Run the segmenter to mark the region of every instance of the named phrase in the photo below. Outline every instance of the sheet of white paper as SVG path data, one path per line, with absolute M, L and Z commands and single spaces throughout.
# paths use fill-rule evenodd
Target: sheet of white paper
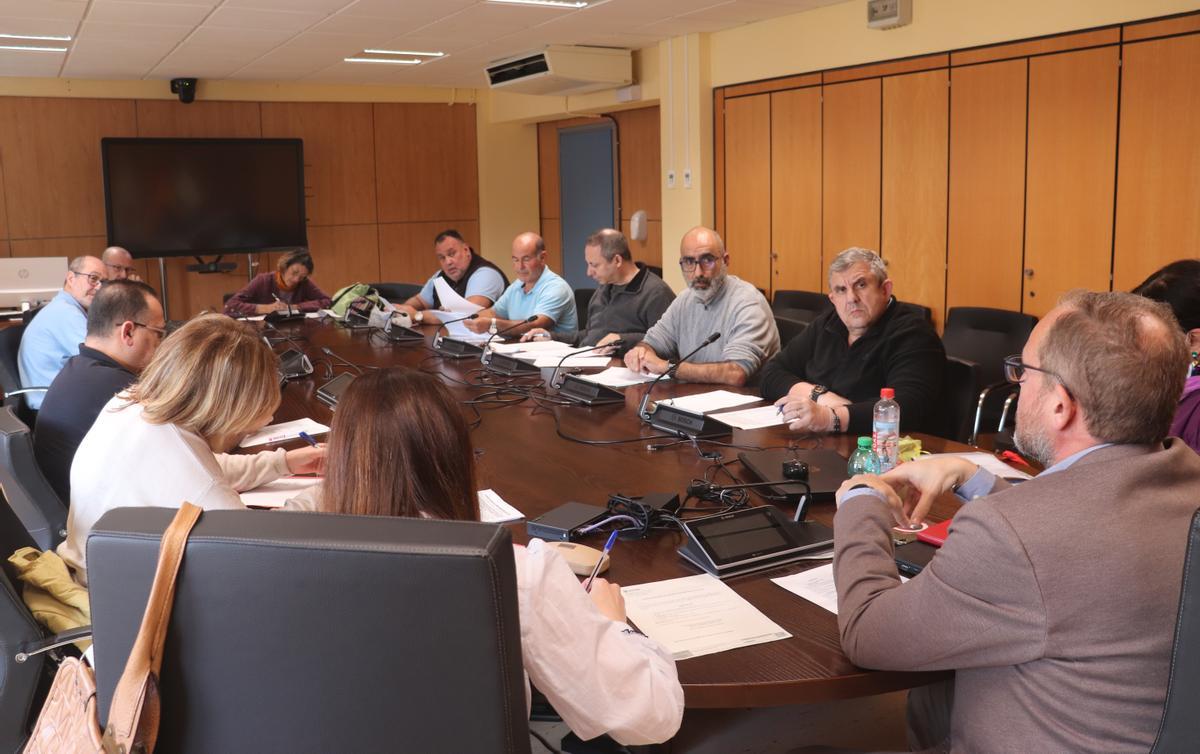
M 545 355 L 556 354 L 560 356 L 585 349 L 576 348 L 566 343 L 550 340 L 544 340 L 524 342 L 516 340 L 508 343 L 494 343 L 493 348 L 496 352 L 508 354 L 532 354 Z
M 256 315 L 246 316 L 242 318 L 245 321 L 263 321 L 267 315 L 263 314 L 261 315 Z
M 961 457 L 985 469 L 998 476 L 1010 479 L 1014 478 L 1027 479 L 1033 478 L 1028 474 L 1008 465 L 990 453 L 980 452 L 965 452 L 962 453 L 936 454 Z
M 454 339 L 471 343 L 482 343 L 487 341 L 490 336 L 488 332 L 478 333 L 468 330 L 464 322 L 455 322 L 451 321 L 457 317 L 452 313 L 438 311 L 437 314 L 439 319 L 444 322 L 450 321 L 448 324 L 444 325 L 446 331 L 447 337 Z
M 598 384 L 618 388 L 650 382 L 656 379 L 656 375 L 643 375 L 635 373 L 625 367 L 612 367 L 600 373 L 585 375 L 579 375 L 580 378 Z M 671 377 L 665 377 L 662 382 L 670 381 Z
M 717 578 L 707 574 L 623 587 L 627 615 L 643 632 L 661 643 L 679 660 L 788 638 L 792 636 Z
M 456 292 L 440 276 L 435 279 L 434 285 L 441 305 L 444 310 L 460 314 L 470 314 L 482 309 L 482 307 L 467 300 Z
M 305 318 L 312 319 L 317 319 L 325 316 L 324 310 L 320 310 L 322 311 L 308 312 L 305 314 Z
M 285 441 L 299 437 L 299 433 L 303 431 L 312 436 L 329 432 L 329 427 L 308 418 L 296 420 L 267 426 L 257 432 L 248 435 L 239 443 L 239 447 L 245 447 Z
M 611 357 L 605 356 L 590 356 L 586 355 L 570 356 L 564 361 L 562 355 L 555 355 L 547 356 L 539 355 L 531 362 L 538 368 L 550 368 L 558 366 L 561 360 L 563 368 L 572 367 L 585 368 L 606 367 L 611 361 Z
M 717 390 L 708 392 L 660 401 L 660 403 L 691 412 L 696 413 L 708 413 L 722 409 L 762 401 L 760 397 L 752 395 L 743 395 L 724 390 Z
M 334 319 L 340 319 L 339 315 L 331 309 L 323 309 L 318 312 L 318 314 Z
M 837 615 L 837 593 L 833 573 L 833 564 L 829 563 L 798 573 L 771 579 L 773 583 Z M 901 583 L 908 582 L 908 578 L 901 575 Z M 828 555 L 832 558 L 832 547 Z M 816 559 L 809 557 L 805 559 Z
M 770 405 L 716 414 L 712 416 L 721 422 L 737 428 L 748 430 L 784 424 L 784 418 L 775 405 Z
M 487 523 L 507 523 L 522 520 L 524 515 L 505 501 L 493 489 L 486 489 L 478 491 L 478 499 L 480 507 L 480 521 Z
M 304 490 L 322 481 L 322 477 L 300 476 L 284 477 L 249 491 L 245 491 L 240 494 L 241 499 L 246 505 L 261 508 L 281 508 L 288 499 L 295 497 Z

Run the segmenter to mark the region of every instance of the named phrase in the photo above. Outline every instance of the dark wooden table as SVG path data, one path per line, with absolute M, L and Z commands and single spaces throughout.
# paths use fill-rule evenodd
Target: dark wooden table
M 689 442 L 654 451 L 646 446 L 666 442 L 637 418 L 636 412 L 644 387 L 626 389 L 626 403 L 602 407 L 558 406 L 527 399 L 505 405 L 484 402 L 474 404 L 480 415 L 471 436 L 478 452 L 480 487 L 494 489 L 529 519 L 570 500 L 603 506 L 612 492 L 633 496 L 656 492 L 683 493 L 690 479 L 703 477 L 713 462 L 702 458 Z M 819 565 L 819 560 L 728 580 L 734 590 L 793 635 L 790 639 L 684 660 L 677 664 L 689 708 L 733 708 L 784 705 L 870 695 L 917 686 L 942 678 L 941 674 L 866 671 L 851 664 L 841 652 L 835 616 L 775 585 L 769 579 Z M 322 351 L 322 347 L 359 366 L 404 366 L 439 374 L 463 401 L 484 400 L 496 386 L 513 383 L 509 378 L 483 376 L 478 359 L 455 361 L 436 356 L 428 346 L 434 330 L 427 328 L 427 342 L 403 345 L 315 320 L 281 325 L 271 336 L 293 335 L 292 345 L 308 353 L 316 368 L 313 377 L 286 384 L 276 422 L 308 417 L 327 424 L 333 419 L 330 410 L 315 398 L 316 387 L 335 372 L 355 371 Z M 639 541 L 622 541 L 615 550 L 608 579 L 627 585 L 697 574 L 676 552 L 684 538 L 681 532 L 662 531 Z M 831 448 L 848 456 L 854 437 L 812 438 L 773 428 L 750 431 L 735 430 L 729 443 L 737 446 Z M 707 391 L 714 386 L 665 382 L 655 389 L 655 399 Z M 934 452 L 971 449 L 956 443 L 921 435 L 924 448 Z M 554 417 L 562 434 L 593 440 L 639 439 L 628 443 L 592 447 L 560 438 Z M 719 450 L 734 473 L 740 473 L 736 448 L 705 443 L 703 450 Z M 830 503 L 810 506 L 810 516 L 829 525 L 835 510 Z M 939 519 L 952 515 L 956 502 L 941 499 L 930 518 Z M 515 542 L 526 542 L 524 522 L 510 525 Z M 606 535 L 596 534 L 588 544 L 601 547 Z M 468 420 L 477 421 L 474 409 L 467 407 Z M 521 384 L 538 384 L 535 378 L 519 380 Z

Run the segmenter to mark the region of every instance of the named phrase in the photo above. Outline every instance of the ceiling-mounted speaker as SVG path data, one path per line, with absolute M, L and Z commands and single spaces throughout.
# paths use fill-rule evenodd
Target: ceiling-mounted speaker
M 639 242 L 645 242 L 647 238 L 647 216 L 645 210 L 638 210 L 632 216 L 630 222 L 630 239 Z

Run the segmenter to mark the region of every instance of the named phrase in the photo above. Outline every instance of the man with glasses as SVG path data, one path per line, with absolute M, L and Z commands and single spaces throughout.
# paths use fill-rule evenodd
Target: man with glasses
M 100 258 L 105 266 L 107 274 L 107 280 L 131 279 L 136 281 L 140 280 L 136 269 L 133 265 L 134 261 L 131 254 L 124 248 L 119 246 L 112 246 L 105 249 Z
M 625 354 L 624 361 L 629 370 L 644 374 L 661 374 L 672 368 L 674 361 L 689 354 L 715 332 L 721 336 L 700 350 L 687 361 L 679 364 L 676 373 L 679 379 L 695 382 L 741 386 L 753 379 L 763 363 L 779 351 L 779 334 L 766 299 L 753 285 L 728 273 L 729 258 L 722 239 L 714 230 L 697 226 L 686 233 L 681 242 L 679 261 L 688 289 L 675 298 L 662 317 L 646 334 L 642 342 Z
M 38 311 L 23 333 L 18 351 L 18 366 L 22 386 L 26 388 L 48 387 L 67 359 L 76 354 L 86 332 L 86 312 L 106 275 L 105 265 L 100 259 L 90 256 L 80 256 L 71 261 L 62 290 L 44 307 Z M 27 404 L 36 411 L 44 398 L 41 393 L 26 394 Z
M 498 331 L 511 328 L 505 335 L 509 337 L 516 336 L 534 328 L 541 328 L 556 333 L 568 333 L 577 330 L 577 319 L 573 290 L 564 279 L 546 267 L 545 241 L 536 233 L 527 232 L 517 236 L 512 243 L 512 261 L 516 279 L 504 292 L 492 307 L 481 310 L 477 319 L 465 321 L 464 325 L 476 333 L 487 332 L 493 323 Z M 530 316 L 537 316 L 533 322 L 525 322 Z
M 829 297 L 835 307 L 819 316 L 763 368 L 762 397 L 777 402 L 791 430 L 812 433 L 871 434 L 874 404 L 879 400 L 881 388 L 891 387 L 900 406 L 903 431 L 937 432 L 937 406 L 945 364 L 944 346 L 922 311 L 896 301 L 885 263 L 874 251 L 855 247 L 842 251 L 829 266 Z
M 77 448 L 105 404 L 116 394 L 127 388 L 148 364 L 166 332 L 163 308 L 153 289 L 141 281 L 115 280 L 105 284 L 88 309 L 86 338 L 52 382 L 38 413 L 34 434 L 35 456 L 45 476 L 64 502 L 69 501 L 70 468 Z
M 943 456 L 903 464 L 880 477 L 855 476 L 837 494 L 834 573 L 843 648 L 851 661 L 863 667 L 905 671 L 956 670 L 954 680 L 912 692 L 909 705 L 911 747 L 961 751 L 1145 751 L 1152 748 L 1164 707 L 1189 526 L 1200 492 L 1200 458 L 1179 439 L 1167 436 L 1188 363 L 1183 335 L 1168 307 L 1129 293 L 1071 293 L 1035 327 L 1022 353 L 1005 361 L 1008 378 L 1020 383 L 1015 438 L 1019 449 L 1046 467 L 1036 478 L 1014 486 L 961 457 Z M 893 559 L 892 526 L 923 520 L 935 498 L 952 492 L 962 501 L 944 545 L 919 575 L 902 584 Z

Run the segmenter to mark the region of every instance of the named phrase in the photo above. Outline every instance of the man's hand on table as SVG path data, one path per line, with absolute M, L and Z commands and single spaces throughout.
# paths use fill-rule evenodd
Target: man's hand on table
M 903 512 L 914 523 L 921 523 L 928 513 L 935 499 L 940 495 L 966 482 L 977 472 L 978 466 L 962 458 L 951 456 L 936 456 L 900 464 L 879 478 L 894 489 L 902 502 Z
M 775 403 L 788 426 L 789 430 L 801 432 L 821 433 L 832 432 L 834 423 L 832 409 L 812 401 L 806 393 L 800 396 L 794 396 L 790 393 L 779 399 Z
M 838 508 L 843 504 L 846 494 L 856 487 L 865 486 L 879 493 L 887 504 L 898 525 L 908 525 L 909 518 L 904 508 L 903 500 L 894 488 L 877 475 L 867 474 L 858 474 L 843 482 L 835 495 Z
M 669 367 L 669 362 L 659 356 L 647 346 L 639 345 L 627 352 L 624 358 L 624 363 L 629 370 L 638 374 L 663 374 Z

